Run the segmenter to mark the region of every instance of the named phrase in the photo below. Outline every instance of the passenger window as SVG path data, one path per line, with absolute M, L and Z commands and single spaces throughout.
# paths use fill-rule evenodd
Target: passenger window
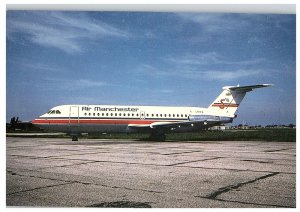
M 124 116 L 126 116 L 125 112 L 123 115 Z
M 87 114 L 88 113 L 84 113 L 85 117 Z
M 113 113 L 111 113 L 111 116 L 113 116 Z
M 102 116 L 104 116 L 104 113 L 102 113 Z
M 122 116 L 121 112 L 120 114 L 119 112 L 119 116 Z
M 128 115 L 129 116 L 130 116 L 129 112 Z
M 110 114 L 106 113 L 106 117 L 107 116 Z
M 89 116 L 91 116 L 91 113 L 89 113 Z
M 173 117 L 175 117 L 175 114 L 173 114 Z
M 95 113 L 93 113 L 93 116 L 95 116 Z
M 181 117 L 183 117 L 183 114 L 181 114 Z

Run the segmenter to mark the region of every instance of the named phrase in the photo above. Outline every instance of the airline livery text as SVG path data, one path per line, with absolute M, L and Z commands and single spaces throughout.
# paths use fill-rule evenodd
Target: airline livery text
M 139 108 L 123 107 L 101 107 L 97 106 L 95 107 L 91 107 L 83 106 L 82 109 L 82 111 L 92 111 L 93 108 L 93 111 L 101 111 L 118 112 L 136 112 L 140 109 Z

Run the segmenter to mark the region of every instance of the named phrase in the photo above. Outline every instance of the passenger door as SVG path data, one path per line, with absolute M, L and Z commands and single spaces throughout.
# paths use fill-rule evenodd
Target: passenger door
M 77 127 L 75 126 L 79 126 L 79 106 L 70 106 L 69 119 L 69 124 L 70 128 L 72 126 Z

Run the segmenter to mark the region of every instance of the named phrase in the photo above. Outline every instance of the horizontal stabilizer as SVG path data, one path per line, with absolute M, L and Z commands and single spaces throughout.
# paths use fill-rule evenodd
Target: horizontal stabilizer
M 223 87 L 224 90 L 237 91 L 248 92 L 254 90 L 252 89 L 267 87 L 273 86 L 273 84 L 258 84 L 258 85 L 242 86 L 227 86 Z

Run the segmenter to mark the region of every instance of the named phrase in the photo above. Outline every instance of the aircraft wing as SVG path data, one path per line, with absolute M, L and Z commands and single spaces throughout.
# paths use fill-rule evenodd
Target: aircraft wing
M 154 122 L 150 124 L 129 124 L 128 127 L 134 130 L 139 131 L 147 131 L 152 130 L 163 131 L 174 130 L 180 128 L 192 127 L 196 130 L 198 129 L 202 129 L 221 124 L 222 123 L 231 123 L 233 119 L 233 118 L 229 117 L 225 117 L 208 115 L 191 115 L 188 120 L 184 121 L 168 122 Z
M 196 124 L 199 125 L 205 125 L 208 123 L 205 121 L 186 121 L 182 122 L 155 122 L 150 125 L 151 128 L 179 128 L 185 126 L 185 127 L 188 126 L 192 126 Z
M 152 130 L 164 130 L 166 131 L 182 127 L 192 127 L 205 128 L 205 126 L 210 124 L 213 122 L 211 121 L 185 121 L 183 122 L 156 122 L 149 124 L 145 124 L 141 125 L 137 124 L 129 124 L 128 127 L 137 130 L 147 130 L 145 129 Z M 212 121 L 215 123 L 218 121 Z

